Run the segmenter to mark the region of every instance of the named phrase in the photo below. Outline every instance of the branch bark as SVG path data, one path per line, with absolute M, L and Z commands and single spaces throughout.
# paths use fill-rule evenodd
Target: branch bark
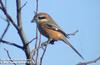
M 24 50 L 22 46 L 18 45 L 15 43 L 9 42 L 5 40 L 1 40 L 0 42 L 5 43 L 5 44 L 14 46 L 20 49 Z
M 17 22 L 19 30 L 18 33 L 20 37 L 23 44 L 25 54 L 26 54 L 27 59 L 32 59 L 32 57 L 30 53 L 30 50 L 29 45 L 27 45 L 28 42 L 26 38 L 22 27 L 22 23 L 21 12 L 20 7 L 21 9 L 21 0 L 16 0 L 16 4 L 17 12 Z M 33 65 L 32 61 L 31 63 L 27 63 L 27 65 Z

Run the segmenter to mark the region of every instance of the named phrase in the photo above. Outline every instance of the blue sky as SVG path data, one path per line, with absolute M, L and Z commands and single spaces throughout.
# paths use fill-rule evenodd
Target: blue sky
M 71 43 L 85 58 L 85 60 L 83 60 L 70 48 L 67 45 L 60 41 L 54 43 L 56 44 L 52 45 L 49 45 L 49 46 L 46 53 L 44 60 L 43 65 L 74 65 L 80 62 L 92 60 L 100 56 L 100 21 L 100 0 L 40 0 L 39 3 L 39 11 L 41 12 L 45 12 L 51 15 L 53 18 L 66 33 L 70 33 L 73 32 L 78 29 L 79 31 L 76 36 L 73 36 L 69 39 Z M 24 30 L 28 40 L 33 39 L 31 38 L 35 37 L 35 24 L 33 24 L 30 22 L 34 14 L 35 8 L 35 0 L 24 0 L 23 2 L 22 0 L 22 5 L 26 1 L 28 2 L 26 6 L 23 8 L 22 12 L 22 18 Z M 25 57 L 24 52 L 20 50 L 14 47 L 13 47 L 6 45 L 1 44 L 0 47 L 0 58 L 7 58 L 6 52 L 2 49 L 5 48 L 7 48 L 14 59 L 24 59 Z M 21 46 L 21 42 L 19 36 L 18 37 L 16 30 L 12 27 L 14 26 L 10 26 L 10 28 L 5 37 L 3 38 L 12 42 L 18 42 Z M 15 21 L 16 21 L 15 6 L 15 0 L 6 1 L 9 3 L 7 3 L 8 11 Z M 6 24 L 7 23 L 0 19 L 1 20 L 0 24 L 0 36 L 2 32 L 6 25 Z M 34 42 L 32 42 L 30 48 L 32 49 L 34 45 Z M 90 64 L 93 65 L 99 65 L 100 63 L 100 61 L 99 61 L 95 64 Z M 48 40 L 44 37 L 42 37 L 42 42 L 46 40 Z M 0 16 L 4 16 L 1 12 L 0 10 Z

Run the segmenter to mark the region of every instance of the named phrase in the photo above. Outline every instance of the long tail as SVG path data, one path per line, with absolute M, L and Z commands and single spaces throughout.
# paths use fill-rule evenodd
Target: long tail
M 66 38 L 64 38 L 63 41 L 75 51 L 83 60 L 85 58 L 74 48 Z

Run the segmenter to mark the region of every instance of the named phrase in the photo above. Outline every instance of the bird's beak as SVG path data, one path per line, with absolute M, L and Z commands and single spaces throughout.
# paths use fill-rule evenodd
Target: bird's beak
M 31 23 L 34 23 L 36 19 L 36 17 L 35 15 L 31 21 Z
M 33 19 L 32 18 L 31 23 L 34 23 L 35 21 L 35 19 Z

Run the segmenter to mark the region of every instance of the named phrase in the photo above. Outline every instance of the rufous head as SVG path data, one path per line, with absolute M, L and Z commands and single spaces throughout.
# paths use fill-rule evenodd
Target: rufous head
M 47 13 L 41 12 L 39 13 L 37 13 L 34 17 L 34 19 L 38 22 L 42 22 L 42 21 L 46 22 L 51 20 L 52 19 Z

